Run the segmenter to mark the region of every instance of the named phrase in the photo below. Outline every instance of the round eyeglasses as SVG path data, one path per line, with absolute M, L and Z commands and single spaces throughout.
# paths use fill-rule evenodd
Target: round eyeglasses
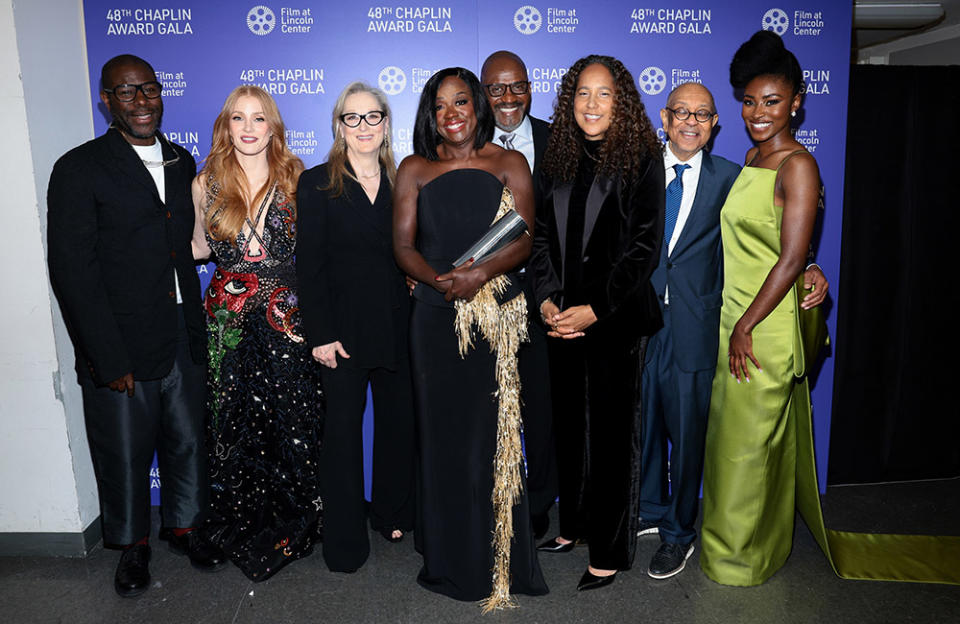
M 684 108 L 672 109 L 666 106 L 665 109 L 671 112 L 678 121 L 685 121 L 693 114 L 697 122 L 704 123 L 710 120 L 717 113 L 704 109 L 700 109 L 695 112 L 691 112 Z
M 118 85 L 111 89 L 104 88 L 103 92 L 113 95 L 119 102 L 129 102 L 135 99 L 138 90 L 142 92 L 145 97 L 149 99 L 155 99 L 161 96 L 162 86 L 157 80 L 139 84 L 124 84 Z
M 483 85 L 491 97 L 500 97 L 504 95 L 508 89 L 515 95 L 523 95 L 529 92 L 529 81 L 518 81 L 509 84 L 499 83 L 495 83 Z
M 370 126 L 377 126 L 383 121 L 386 116 L 385 111 L 370 111 L 365 114 L 349 113 L 342 114 L 339 118 L 342 123 L 348 127 L 353 128 L 358 127 L 363 120 Z

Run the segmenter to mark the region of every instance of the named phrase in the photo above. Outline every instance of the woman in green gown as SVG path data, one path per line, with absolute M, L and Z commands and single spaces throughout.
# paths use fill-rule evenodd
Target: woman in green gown
M 746 153 L 746 164 L 730 192 L 720 215 L 724 258 L 724 283 L 717 371 L 713 382 L 705 454 L 701 567 L 709 578 L 725 585 L 759 585 L 777 571 L 790 553 L 793 534 L 797 446 L 795 418 L 810 418 L 809 390 L 805 376 L 798 319 L 801 309 L 797 281 L 804 267 L 817 211 L 821 185 L 816 161 L 792 136 L 790 123 L 801 103 L 802 72 L 796 59 L 775 33 L 760 30 L 736 52 L 730 68 L 731 84 L 742 92 L 742 116 L 755 146 Z

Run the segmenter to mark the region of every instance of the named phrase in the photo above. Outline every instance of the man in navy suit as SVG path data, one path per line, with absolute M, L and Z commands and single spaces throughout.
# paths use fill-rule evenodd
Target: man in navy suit
M 648 343 L 642 380 L 642 470 L 639 535 L 659 533 L 661 544 L 647 569 L 651 578 L 664 579 L 679 573 L 692 553 L 703 462 L 704 442 L 712 383 L 717 361 L 722 290 L 722 255 L 719 213 L 741 167 L 704 150 L 719 119 L 711 93 L 701 84 L 687 83 L 674 88 L 659 115 L 669 140 L 664 153 L 668 210 L 672 183 L 680 199 L 674 227 L 666 230 L 659 263 L 651 278 L 663 312 L 664 326 Z M 818 266 L 814 265 L 806 271 L 806 285 L 815 289 L 804 301 L 805 308 L 822 302 L 828 285 Z M 667 440 L 672 444 L 668 463 Z
M 557 495 L 556 464 L 552 431 L 552 416 L 546 335 L 534 303 L 532 280 L 524 273 L 528 310 L 530 342 L 522 346 L 518 356 L 518 365 L 522 388 L 522 411 L 527 469 L 527 484 L 534 535 L 538 539 L 545 534 L 549 526 L 548 512 Z M 480 78 L 489 103 L 494 113 L 496 125 L 492 142 L 507 149 L 514 149 L 524 154 L 533 175 L 535 202 L 540 202 L 539 166 L 542 161 L 550 131 L 548 123 L 529 115 L 531 101 L 530 86 L 525 65 L 517 55 L 508 51 L 496 51 L 483 62 Z

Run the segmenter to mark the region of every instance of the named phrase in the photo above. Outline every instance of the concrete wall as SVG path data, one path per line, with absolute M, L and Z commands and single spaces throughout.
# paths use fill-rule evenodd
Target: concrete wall
M 0 109 L 6 133 L 6 144 L 0 155 L 0 169 L 3 173 L 3 232 L 0 247 L 0 280 L 5 290 L 0 302 L 0 491 L 0 554 L 44 554 L 83 555 L 98 538 L 98 509 L 97 492 L 85 434 L 80 393 L 73 370 L 73 352 L 49 284 L 45 258 L 46 232 L 46 186 L 54 161 L 68 149 L 93 137 L 80 0 L 0 0 Z

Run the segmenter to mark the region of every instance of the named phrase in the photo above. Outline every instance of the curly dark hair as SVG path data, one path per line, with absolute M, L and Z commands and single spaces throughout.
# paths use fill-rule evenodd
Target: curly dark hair
M 552 117 L 552 129 L 543 163 L 544 172 L 557 181 L 570 182 L 574 180 L 580 160 L 583 156 L 583 134 L 574 117 L 574 97 L 580 74 L 586 67 L 599 63 L 609 70 L 614 79 L 615 101 L 610 126 L 606 133 L 604 143 L 600 150 L 596 173 L 605 177 L 629 180 L 644 170 L 646 160 L 661 154 L 662 146 L 649 119 L 633 78 L 622 62 L 610 56 L 590 55 L 576 61 L 564 76 Z
M 760 30 L 738 48 L 730 64 L 730 82 L 735 89 L 742 90 L 757 76 L 768 75 L 781 77 L 791 84 L 794 96 L 801 92 L 803 85 L 803 74 L 798 61 L 794 54 L 786 49 L 780 36 L 771 31 Z
M 440 84 L 448 77 L 454 76 L 463 80 L 470 90 L 477 122 L 477 133 L 474 145 L 478 150 L 493 137 L 494 117 L 483 91 L 479 80 L 473 72 L 461 67 L 450 67 L 436 72 L 425 84 L 418 104 L 414 129 L 413 143 L 414 153 L 432 161 L 438 159 L 437 147 L 442 140 L 437 130 L 436 113 L 436 97 Z

